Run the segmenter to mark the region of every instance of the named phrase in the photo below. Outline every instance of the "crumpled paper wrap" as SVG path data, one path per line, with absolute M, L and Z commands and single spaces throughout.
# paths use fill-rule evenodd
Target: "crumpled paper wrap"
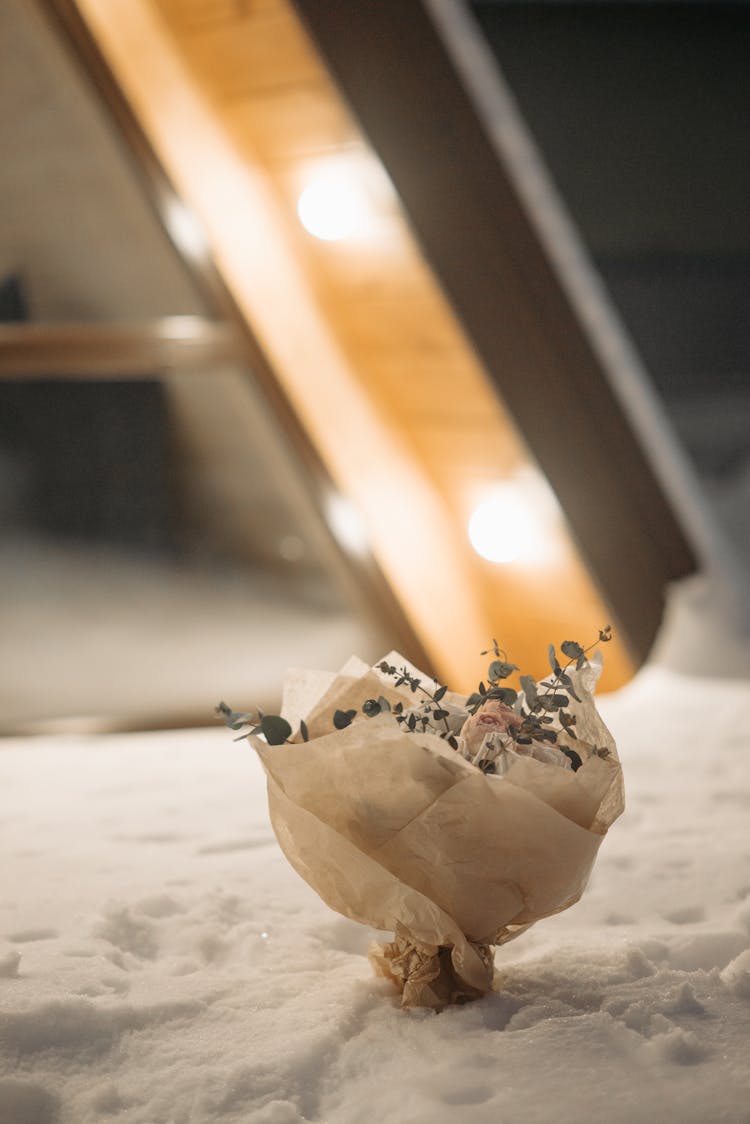
M 567 908 L 581 897 L 604 834 L 624 807 L 621 771 L 613 739 L 596 711 L 592 695 L 600 669 L 593 663 L 571 674 L 580 702 L 572 699 L 568 710 L 576 715 L 578 740 L 569 742 L 584 759 L 576 773 L 525 757 L 515 761 L 504 776 L 485 775 L 432 733 L 404 733 L 388 715 L 358 720 L 342 731 L 333 730 L 333 711 L 360 707 L 366 699 L 380 696 L 412 706 L 417 699 L 408 689 L 395 689 L 391 679 L 353 659 L 338 676 L 292 671 L 285 682 L 283 714 L 296 730 L 304 717 L 311 740 L 276 746 L 251 738 L 266 771 L 271 821 L 282 850 L 295 869 L 333 910 L 365 925 L 395 933 L 393 942 L 371 948 L 374 969 L 400 987 L 403 1006 L 440 1007 L 486 994 L 493 981 L 493 946 L 510 941 L 538 920 Z M 393 652 L 385 660 L 400 667 L 408 662 Z M 445 701 L 461 705 L 463 697 L 447 694 Z M 594 746 L 608 750 L 606 757 L 589 752 Z

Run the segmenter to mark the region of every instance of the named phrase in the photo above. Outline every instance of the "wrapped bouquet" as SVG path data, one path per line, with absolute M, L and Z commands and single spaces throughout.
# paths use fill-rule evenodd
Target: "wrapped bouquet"
M 622 776 L 614 742 L 598 714 L 592 697 L 601 668 L 601 652 L 589 653 L 611 635 L 607 627 L 589 650 L 570 640 L 562 644 L 560 657 L 550 645 L 550 675 L 540 682 L 520 675 L 520 691 L 506 685 L 516 669 L 493 642 L 488 678 L 469 698 L 452 693 L 393 653 L 372 668 L 353 657 L 337 675 L 293 670 L 286 675 L 282 716 L 236 714 L 223 703 L 218 709 L 232 728 L 252 727 L 247 735 L 266 769 L 271 820 L 280 845 L 292 865 L 331 908 L 354 920 L 394 934 L 394 940 L 373 946 L 369 955 L 376 971 L 392 980 L 402 993 L 402 1005 L 439 1008 L 486 994 L 493 981 L 493 947 L 513 939 L 538 920 L 573 905 L 582 893 L 604 834 L 623 808 Z

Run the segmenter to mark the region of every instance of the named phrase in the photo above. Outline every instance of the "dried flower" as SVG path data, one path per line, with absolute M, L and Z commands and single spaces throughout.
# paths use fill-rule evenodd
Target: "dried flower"
M 296 672 L 285 686 L 285 726 L 301 731 L 272 743 L 284 730 L 263 715 L 248 734 L 267 771 L 270 815 L 279 842 L 291 864 L 334 910 L 365 924 L 395 933 L 394 940 L 371 950 L 373 966 L 399 986 L 403 1005 L 436 1007 L 480 996 L 493 985 L 492 946 L 513 939 L 538 920 L 572 905 L 581 896 L 604 833 L 623 808 L 621 772 L 613 740 L 598 716 L 592 696 L 599 671 L 581 646 L 567 640 L 562 647 L 570 662 L 563 667 L 551 649 L 552 676 L 542 684 L 521 676 L 522 694 L 497 684 L 514 671 L 494 644 L 488 687 L 481 683 L 475 700 L 451 695 L 394 654 L 371 669 L 355 660 L 318 696 L 314 692 L 315 677 Z M 234 726 L 244 717 L 223 706 L 221 713 Z M 466 759 L 467 746 L 473 748 L 476 765 Z

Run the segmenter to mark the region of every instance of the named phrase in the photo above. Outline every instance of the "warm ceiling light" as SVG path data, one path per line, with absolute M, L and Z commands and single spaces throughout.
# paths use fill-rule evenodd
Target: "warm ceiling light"
M 325 511 L 326 520 L 331 531 L 338 543 L 349 553 L 362 556 L 369 550 L 369 540 L 364 520 L 358 508 L 347 498 L 338 493 L 331 493 L 328 498 Z
M 361 186 L 353 175 L 343 168 L 327 170 L 314 177 L 304 189 L 298 199 L 297 212 L 301 223 L 310 234 L 324 241 L 337 241 L 361 232 L 366 225 L 368 218 L 368 206 Z
M 518 561 L 534 562 L 542 560 L 549 551 L 549 538 L 539 511 L 523 481 L 506 481 L 494 487 L 478 505 L 469 519 L 468 532 L 472 546 L 480 556 L 493 563 L 508 563 Z
M 193 261 L 203 262 L 208 255 L 208 244 L 204 230 L 195 213 L 180 200 L 174 197 L 167 200 L 163 214 L 163 218 L 168 231 L 173 241 L 184 256 Z

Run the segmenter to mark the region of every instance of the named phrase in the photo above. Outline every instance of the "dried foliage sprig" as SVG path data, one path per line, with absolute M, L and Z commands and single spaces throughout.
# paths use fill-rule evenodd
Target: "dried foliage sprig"
M 551 674 L 538 684 L 531 675 L 519 675 L 520 692 L 504 683 L 520 668 L 510 661 L 495 639 L 483 655 L 492 655 L 486 678 L 466 700 L 465 713 L 473 716 L 490 701 L 500 702 L 517 717 L 507 725 L 506 736 L 515 746 L 529 746 L 534 742 L 543 742 L 558 747 L 569 759 L 574 770 L 582 764 L 580 755 L 566 744 L 558 744 L 561 735 L 576 741 L 576 716 L 569 710 L 571 698 L 579 702 L 570 670 L 580 671 L 587 663 L 590 652 L 613 639 L 611 625 L 599 629 L 597 640 L 585 647 L 573 640 L 564 640 L 559 648 L 566 662 L 561 661 L 553 644 L 547 646 Z M 408 709 L 401 700 L 392 705 L 384 696 L 367 699 L 361 707 L 361 716 L 370 719 L 389 712 L 401 728 L 410 733 L 431 731 L 443 739 L 456 751 L 459 747 L 457 732 L 451 724 L 452 712 L 444 702 L 448 687 L 438 683 L 432 691 L 405 666 L 397 667 L 384 660 L 375 667 L 394 680 L 395 688 L 407 686 L 411 693 L 425 696 L 426 702 Z M 231 730 L 239 730 L 250 726 L 239 738 L 261 734 L 270 745 L 285 744 L 293 735 L 292 726 L 282 716 L 265 714 L 258 708 L 255 713 L 234 712 L 224 701 L 214 710 Z M 351 725 L 360 712 L 352 709 L 334 711 L 332 722 L 335 729 L 342 730 Z M 299 732 L 303 741 L 310 740 L 306 724 L 301 720 Z M 607 750 L 593 747 L 592 753 L 606 756 Z M 479 765 L 487 771 L 492 771 L 492 761 Z

